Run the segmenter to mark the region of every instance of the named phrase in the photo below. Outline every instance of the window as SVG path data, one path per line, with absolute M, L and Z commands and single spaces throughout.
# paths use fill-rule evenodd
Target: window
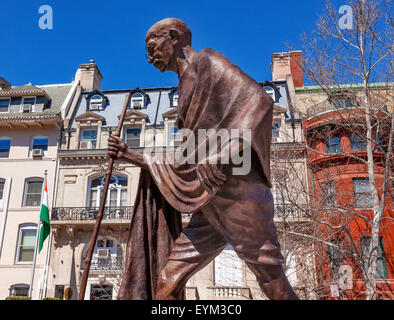
M 229 244 L 220 254 L 220 255 L 215 258 L 214 263 L 214 278 L 215 286 L 243 286 L 243 276 L 242 261 L 237 255 L 233 249 Z
M 388 144 L 387 142 L 385 143 L 383 138 L 379 137 L 376 137 L 376 140 L 375 145 L 372 152 L 378 151 L 379 152 L 383 152 L 383 149 L 386 153 L 387 151 Z
M 80 149 L 96 149 L 97 137 L 97 130 L 93 129 L 94 130 L 90 129 L 91 130 L 82 130 L 81 134 L 80 143 Z
M 62 300 L 64 299 L 64 294 L 65 286 L 63 285 L 55 285 L 55 295 L 54 297 L 59 299 Z
M 323 204 L 326 206 L 335 206 L 336 204 L 336 184 L 334 181 L 330 181 L 321 184 L 322 198 Z
M 10 98 L 1 98 L 0 101 L 0 113 L 5 113 L 9 112 Z
M 43 179 L 37 178 L 33 178 L 35 179 L 30 179 L 26 181 L 24 197 L 23 206 L 40 206 L 41 202 Z
M 385 258 L 384 254 L 384 250 L 382 238 L 380 238 L 379 241 L 377 262 L 376 271 L 376 278 L 379 279 L 387 279 L 387 271 Z M 363 237 L 365 238 L 361 238 L 361 247 L 364 259 L 365 259 L 364 264 L 364 269 L 367 270 L 369 265 L 369 249 L 371 241 L 371 237 Z
M 106 206 L 113 207 L 121 207 L 127 205 L 127 178 L 120 176 L 111 176 L 111 178 L 106 200 Z M 105 177 L 99 177 L 92 180 L 90 184 L 90 207 L 99 207 L 103 187 L 105 181 Z
M 329 263 L 330 267 L 330 274 L 332 279 L 337 279 L 339 274 L 339 269 L 343 264 L 343 257 L 342 253 L 341 248 L 342 241 L 340 239 L 336 239 L 331 241 L 333 244 L 332 246 L 328 246 Z
M 326 153 L 337 153 L 341 151 L 340 137 L 336 136 L 335 137 L 329 138 L 326 142 Z
M 273 122 L 272 127 L 272 142 L 281 142 L 280 131 L 280 122 Z
M 23 284 L 19 284 L 11 286 L 10 295 L 11 296 L 28 296 L 29 290 L 29 285 Z
M 44 137 L 36 137 L 32 139 L 31 150 L 31 155 L 35 156 L 34 155 L 37 153 L 33 150 L 42 150 L 41 156 L 42 155 L 46 156 L 47 155 L 48 145 L 48 138 Z
M 351 150 L 365 150 L 366 148 L 365 142 L 364 142 L 363 138 L 355 134 L 354 134 L 350 136 L 350 142 Z
M 172 106 L 175 107 L 179 106 L 178 105 L 178 93 L 175 93 L 173 96 Z
M 293 287 L 297 286 L 297 273 L 295 256 L 295 252 L 296 251 L 292 250 L 286 255 L 285 272 L 286 275 L 290 283 Z
M 22 101 L 21 110 L 21 112 L 25 113 L 34 112 L 35 105 L 36 101 L 36 98 L 34 97 L 24 97 Z
M 9 153 L 11 144 L 11 139 L 9 138 L 4 137 L 0 137 L 0 158 L 7 158 L 9 157 Z
M 354 178 L 353 180 L 354 190 L 355 204 L 356 208 L 372 208 L 373 206 L 372 195 L 371 193 L 369 179 L 367 178 Z
M 351 108 L 355 106 L 356 105 L 354 101 L 352 99 L 344 97 L 341 98 L 337 97 L 339 98 L 335 98 L 333 102 L 334 107 L 338 109 L 342 109 Z
M 169 130 L 168 135 L 168 145 L 171 146 L 177 146 L 181 145 L 183 141 L 183 137 L 181 132 L 179 130 L 175 125 L 175 123 L 171 122 L 173 123 L 169 123 L 168 130 Z
M 119 270 L 123 269 L 123 251 L 119 242 L 114 239 L 104 238 L 99 237 L 96 243 L 92 257 L 91 270 Z M 88 249 L 87 245 L 82 256 L 82 267 L 85 261 Z
M 17 257 L 16 262 L 32 262 L 33 260 L 37 231 L 37 225 L 29 224 L 31 225 L 22 225 L 19 229 L 18 240 L 17 253 Z
M 125 141 L 128 147 L 133 148 L 139 147 L 141 146 L 140 142 L 141 136 L 141 129 L 137 128 L 129 128 L 125 130 Z
M 132 108 L 137 109 L 141 109 L 144 105 L 144 96 L 140 93 L 136 93 L 132 96 L 131 100 L 131 104 Z
M 275 92 L 274 88 L 273 88 L 269 86 L 265 86 L 263 89 L 265 90 L 268 95 L 272 98 L 275 103 L 276 100 L 275 96 Z
M 2 207 L 2 205 L 4 193 L 5 180 L 4 179 L 0 179 L 0 207 Z
M 101 110 L 103 106 L 103 101 L 104 101 L 102 96 L 97 94 L 91 97 L 89 102 L 90 106 L 90 110 Z

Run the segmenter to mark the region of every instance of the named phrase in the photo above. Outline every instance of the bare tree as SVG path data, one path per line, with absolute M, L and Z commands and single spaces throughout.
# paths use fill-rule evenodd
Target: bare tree
M 310 155 L 311 171 L 321 170 L 320 179 L 312 182 L 306 191 L 311 197 L 309 216 L 322 227 L 318 230 L 325 230 L 325 234 L 318 234 L 315 240 L 326 241 L 335 234 L 337 238 L 344 237 L 344 245 L 331 244 L 358 261 L 365 280 L 366 300 L 376 299 L 376 289 L 377 267 L 380 245 L 381 225 L 391 220 L 392 209 L 387 208 L 387 202 L 393 183 L 393 130 L 394 126 L 393 107 L 393 59 L 394 53 L 393 22 L 383 1 L 371 0 L 353 0 L 348 8 L 348 19 L 345 23 L 334 1 L 327 2 L 324 13 L 320 16 L 316 31 L 309 36 L 303 35 L 304 49 L 303 70 L 307 78 L 321 89 L 320 102 L 305 108 L 305 116 L 309 119 L 323 115 L 320 119 L 325 124 L 307 129 L 307 148 Z M 338 179 L 344 166 L 341 161 L 345 161 L 349 165 L 359 166 L 361 171 L 367 172 L 369 190 L 364 189 L 358 194 L 338 194 L 336 189 L 343 193 L 348 188 L 338 188 Z M 353 237 L 352 228 L 355 223 L 364 224 L 370 235 L 368 250 L 362 250 Z M 353 152 L 349 146 L 345 150 L 335 147 L 342 142 L 333 138 L 347 134 L 360 152 Z M 355 210 L 357 203 L 370 201 L 372 214 L 362 210 Z M 339 158 L 329 163 L 322 161 L 317 165 L 317 158 L 331 157 L 334 152 Z M 326 149 L 318 148 L 324 140 Z M 320 190 L 313 190 L 318 185 Z

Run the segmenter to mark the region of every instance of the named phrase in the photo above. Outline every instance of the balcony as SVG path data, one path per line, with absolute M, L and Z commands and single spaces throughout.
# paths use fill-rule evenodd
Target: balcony
M 208 287 L 210 299 L 215 300 L 227 300 L 225 299 L 234 300 L 249 300 L 253 299 L 251 293 L 251 291 L 249 287 L 242 287 L 222 286 L 215 286 L 211 287 Z
M 98 207 L 56 207 L 52 209 L 51 222 L 55 222 L 70 221 L 83 221 L 90 222 L 94 223 L 97 217 L 99 209 Z M 130 220 L 133 210 L 134 206 L 124 206 L 120 207 L 104 207 L 103 221 L 115 221 Z
M 111 257 L 106 259 L 102 259 L 94 258 L 92 259 L 90 267 L 90 271 L 122 271 L 124 266 L 123 257 L 115 256 L 117 257 Z M 82 259 L 81 270 L 84 270 L 85 258 Z
M 294 204 L 275 204 L 274 209 L 274 219 L 277 220 L 281 220 L 285 219 L 292 220 L 309 220 L 309 217 L 308 212 L 309 214 L 308 206 L 304 204 L 300 205 Z

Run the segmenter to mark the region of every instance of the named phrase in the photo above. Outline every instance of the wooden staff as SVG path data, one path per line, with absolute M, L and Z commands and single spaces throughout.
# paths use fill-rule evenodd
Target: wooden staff
M 90 267 L 95 245 L 97 240 L 98 233 L 103 216 L 110 180 L 112 174 L 114 159 L 110 158 L 108 161 L 108 167 L 106 172 L 105 181 L 100 201 L 100 205 L 94 229 L 91 238 L 90 246 L 85 259 L 83 276 L 82 278 L 78 300 L 84 300 L 88 276 L 89 275 Z M 119 138 L 122 129 L 124 120 L 130 100 L 131 96 L 131 92 L 128 92 L 125 100 L 121 116 L 119 122 L 117 130 L 115 134 Z

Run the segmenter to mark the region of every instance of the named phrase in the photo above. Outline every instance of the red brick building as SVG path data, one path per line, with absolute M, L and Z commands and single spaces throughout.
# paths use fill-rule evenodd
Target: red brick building
M 364 113 L 357 105 L 357 98 L 353 101 L 348 97 L 343 101 L 343 94 L 327 98 L 318 87 L 304 87 L 296 89 L 297 99 L 307 104 L 303 125 L 307 150 L 307 159 L 311 213 L 316 219 L 315 236 L 322 241 L 316 245 L 316 266 L 319 295 L 322 299 L 365 299 L 365 282 L 362 270 L 369 262 L 362 257 L 367 256 L 371 233 L 371 224 L 364 218 L 373 219 L 372 198 L 368 176 L 367 160 Z M 386 202 L 381 226 L 377 268 L 377 299 L 394 299 L 394 225 L 393 214 L 393 193 L 390 187 Z M 381 198 L 384 178 L 384 164 L 385 138 L 388 134 L 383 125 L 375 132 L 372 143 L 374 162 L 375 181 Z M 381 123 L 388 114 L 382 109 L 374 113 L 373 124 Z M 341 288 L 339 297 L 332 290 L 337 285 Z M 310 106 L 312 100 L 319 102 Z

